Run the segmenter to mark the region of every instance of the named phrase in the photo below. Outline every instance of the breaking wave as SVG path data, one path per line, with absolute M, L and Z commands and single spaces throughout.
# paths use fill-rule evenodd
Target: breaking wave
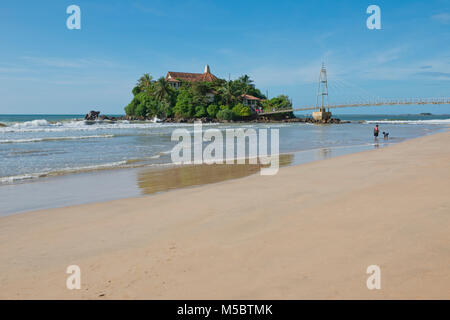
M 4 127 L 0 127 L 0 132 L 55 132 L 78 131 L 91 131 L 109 129 L 144 129 L 165 127 L 172 126 L 178 127 L 183 126 L 192 126 L 192 124 L 181 124 L 177 123 L 169 124 L 165 123 L 141 122 L 132 122 L 124 120 L 114 122 L 106 121 L 67 121 L 51 123 L 44 119 L 39 119 L 30 121 L 12 124 L 12 125 Z

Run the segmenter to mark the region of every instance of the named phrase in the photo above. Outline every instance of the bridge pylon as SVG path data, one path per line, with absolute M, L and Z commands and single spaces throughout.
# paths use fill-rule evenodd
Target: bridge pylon
M 318 90 L 316 98 L 316 104 L 315 109 L 312 115 L 315 120 L 324 121 L 331 119 L 331 113 L 329 110 L 328 92 L 327 75 L 326 69 L 324 63 L 322 63 L 322 67 L 319 76 L 319 81 Z M 328 111 L 326 110 L 328 107 Z

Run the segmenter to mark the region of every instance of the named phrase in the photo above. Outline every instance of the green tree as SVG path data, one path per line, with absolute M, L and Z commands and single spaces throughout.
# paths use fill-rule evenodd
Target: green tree
M 288 96 L 284 95 L 280 95 L 280 96 L 272 98 L 273 99 L 263 101 L 262 105 L 264 109 L 264 111 L 269 112 L 273 110 L 287 109 L 292 108 L 292 105 Z
M 142 104 L 145 105 L 146 109 L 146 117 L 149 118 L 153 118 L 154 116 L 158 116 L 160 113 L 160 102 L 157 101 L 155 97 L 147 95 L 145 95 L 142 101 Z
M 157 116 L 160 118 L 168 118 L 173 116 L 173 109 L 170 104 L 170 103 L 166 101 L 163 101 L 159 103 L 159 108 Z
M 239 103 L 235 105 L 232 110 L 234 118 L 237 119 L 241 119 L 249 116 L 252 115 L 252 112 L 250 107 L 248 106 L 244 106 L 243 104 Z
M 253 82 L 248 75 L 243 75 L 235 82 L 240 94 L 248 94 L 251 90 L 253 87 Z
M 172 93 L 169 84 L 165 79 L 166 78 L 162 77 L 157 80 L 157 81 L 155 85 L 155 89 L 154 94 L 157 100 L 160 101 L 170 101 L 170 97 Z
M 233 118 L 233 111 L 228 109 L 222 109 L 224 110 L 220 110 L 217 114 L 216 117 L 221 120 L 232 120 Z
M 216 118 L 217 113 L 220 109 L 219 106 L 218 106 L 214 104 L 210 104 L 207 108 L 207 112 L 209 116 L 209 117 L 214 118 Z
M 149 95 L 145 92 L 141 92 L 134 97 L 132 101 L 125 109 L 126 114 L 131 116 L 142 117 L 153 117 L 160 113 L 160 105 L 156 99 L 153 96 Z
M 135 111 L 135 116 L 140 117 L 146 117 L 147 115 L 147 109 L 145 104 L 142 103 L 138 105 Z
M 227 105 L 230 106 L 234 105 L 234 101 L 235 102 L 237 98 L 237 94 L 234 86 L 233 81 L 229 80 L 231 81 L 226 82 L 218 91 L 222 101 Z
M 192 95 L 192 99 L 194 104 L 198 106 L 201 106 L 206 107 L 208 103 L 208 100 L 206 95 L 210 90 L 209 86 L 204 82 L 194 82 L 191 86 L 190 91 Z
M 206 108 L 202 106 L 198 106 L 196 107 L 195 108 L 195 113 L 194 117 L 197 118 L 201 118 L 206 116 L 207 114 L 205 109 Z
M 135 116 L 135 112 L 136 108 L 140 103 L 139 99 L 135 96 L 131 102 L 125 107 L 125 111 L 126 115 L 131 116 Z
M 134 96 L 135 96 L 141 92 L 141 88 L 139 86 L 135 86 L 132 91 L 133 95 Z
M 176 104 L 173 110 L 175 116 L 179 117 L 188 118 L 189 118 L 193 115 L 194 107 L 192 99 L 192 96 L 188 88 L 179 88 L 179 93 L 177 97 Z
M 243 84 L 246 86 L 252 86 L 253 82 L 248 75 L 245 75 L 241 76 L 238 80 Z
M 240 115 L 241 111 L 241 110 L 243 106 L 241 103 L 239 103 L 235 105 L 231 110 L 233 113 L 233 118 L 237 119 L 241 117 Z
M 148 73 L 146 73 L 142 76 L 141 76 L 137 83 L 137 86 L 143 91 L 151 89 L 152 85 L 152 76 Z

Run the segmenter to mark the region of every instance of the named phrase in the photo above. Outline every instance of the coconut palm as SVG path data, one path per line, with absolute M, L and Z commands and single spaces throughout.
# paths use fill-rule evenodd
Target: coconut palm
M 253 82 L 248 75 L 244 75 L 239 78 L 240 83 L 241 82 L 246 86 L 252 86 Z
M 151 88 L 152 82 L 152 76 L 148 73 L 146 73 L 142 76 L 141 76 L 137 83 L 137 86 L 143 91 L 147 89 Z
M 253 82 L 248 75 L 242 75 L 238 80 L 238 84 L 240 88 L 241 93 L 244 94 L 248 94 L 250 90 L 253 86 Z
M 219 88 L 219 92 L 226 104 L 226 105 L 231 106 L 236 99 L 235 89 L 233 85 L 233 81 L 229 80 L 231 81 L 226 82 L 223 86 Z
M 170 96 L 171 96 L 171 90 L 169 84 L 164 77 L 162 77 L 157 80 L 155 88 L 155 96 L 158 101 L 168 101 Z

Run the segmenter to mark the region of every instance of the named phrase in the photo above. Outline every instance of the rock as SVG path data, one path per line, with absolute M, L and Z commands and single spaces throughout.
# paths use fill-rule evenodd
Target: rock
M 113 117 L 105 116 L 107 115 L 103 115 L 99 116 L 99 119 L 104 120 L 113 120 Z
M 8 126 L 2 123 L 0 123 L 0 127 L 6 127 Z
M 100 112 L 101 111 L 93 111 L 91 110 L 87 115 L 86 113 L 85 120 L 97 120 L 99 116 Z

